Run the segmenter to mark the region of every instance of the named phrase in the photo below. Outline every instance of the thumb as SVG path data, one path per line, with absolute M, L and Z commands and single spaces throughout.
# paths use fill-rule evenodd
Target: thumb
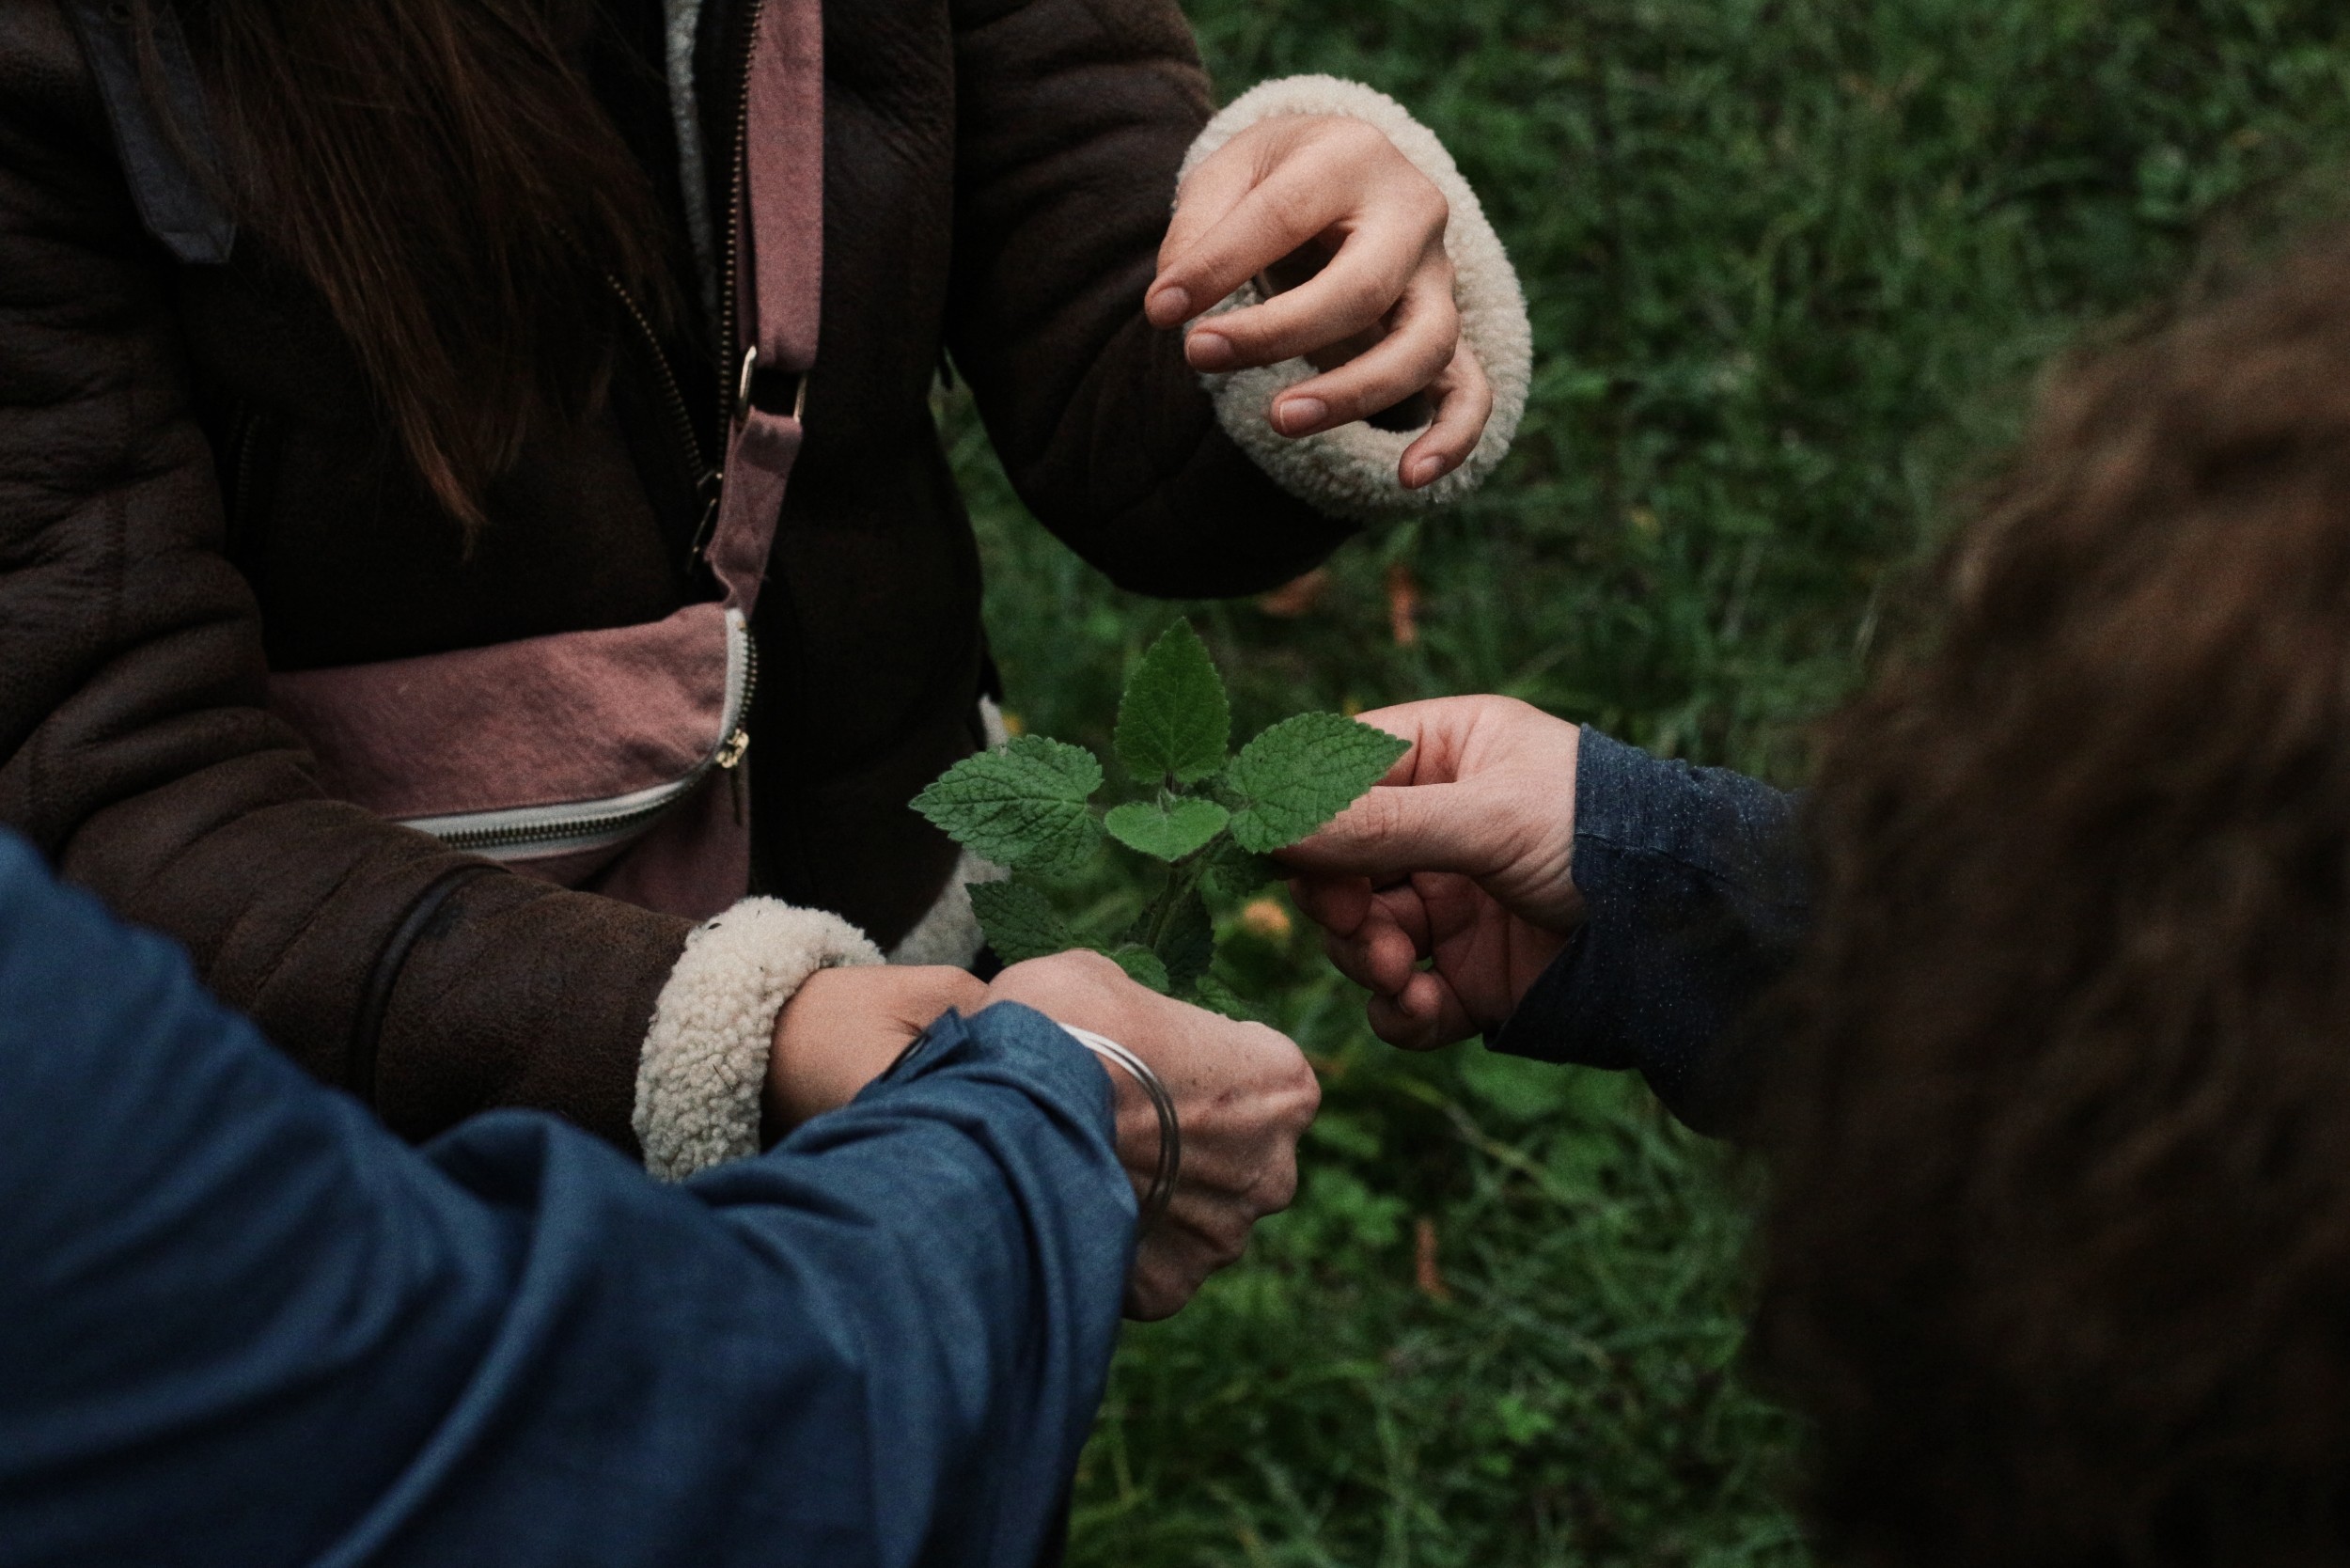
M 1369 876 L 1375 884 L 1418 871 L 1481 872 L 1489 857 L 1477 812 L 1459 785 L 1376 786 L 1322 830 L 1294 845 L 1276 853 L 1274 858 L 1294 870 L 1314 874 Z

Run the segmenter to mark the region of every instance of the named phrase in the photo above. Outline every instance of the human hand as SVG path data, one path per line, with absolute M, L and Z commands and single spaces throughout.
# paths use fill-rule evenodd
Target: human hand
M 1361 714 L 1362 721 L 1414 743 L 1386 779 L 1319 833 L 1275 856 L 1297 872 L 1290 886 L 1299 908 L 1324 929 L 1324 949 L 1340 971 L 1371 992 L 1368 1020 L 1380 1038 L 1405 1049 L 1434 1049 L 1501 1025 L 1566 942 L 1583 915 L 1571 874 L 1579 729 L 1522 702 L 1496 697 L 1467 697 L 1407 704 Z
M 763 1098 L 764 1134 L 770 1142 L 817 1114 L 845 1105 L 897 1060 L 906 1048 L 949 1009 L 969 1012 L 983 1003 L 987 987 L 968 972 L 957 967 L 873 965 L 818 969 L 806 980 L 777 1018 Z
M 1495 402 L 1484 369 L 1463 342 L 1445 237 L 1450 211 L 1443 194 L 1378 129 L 1348 116 L 1274 115 L 1248 127 L 1198 165 L 1183 182 L 1144 308 L 1152 324 L 1170 329 L 1200 316 L 1246 282 L 1264 276 L 1270 299 L 1250 307 L 1195 321 L 1185 343 L 1193 368 L 1220 373 L 1306 356 L 1324 372 L 1283 392 L 1270 410 L 1274 430 L 1293 438 L 1331 430 L 1423 396 L 1434 419 L 1400 458 L 1399 478 L 1407 489 L 1422 488 L 1460 466 L 1476 447 Z
M 1295 1146 L 1319 1107 L 1319 1083 L 1296 1045 L 1268 1027 L 1230 1020 L 1149 991 L 1101 954 L 1078 951 L 1011 965 L 987 990 L 985 1002 L 1010 1001 L 1029 1006 L 1060 1023 L 1101 1034 L 1125 1046 L 1156 1073 L 1174 1101 L 1181 1131 L 1183 1159 L 1173 1198 L 1160 1222 L 1141 1237 L 1126 1294 L 1127 1316 L 1146 1321 L 1167 1317 L 1186 1303 L 1209 1275 L 1239 1259 L 1256 1220 L 1287 1207 L 1296 1192 Z M 1142 1187 L 1157 1168 L 1160 1132 L 1150 1099 L 1121 1068 L 1103 1063 L 1117 1088 L 1118 1142 L 1121 1160 Z

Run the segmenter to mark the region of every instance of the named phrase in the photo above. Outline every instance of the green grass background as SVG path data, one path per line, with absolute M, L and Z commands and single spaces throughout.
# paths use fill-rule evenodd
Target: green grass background
M 1389 90 L 1442 133 L 1485 201 L 1527 283 L 1538 348 L 1536 392 L 1513 457 L 1471 505 L 1348 546 L 1315 613 L 1280 620 L 1246 604 L 1178 606 L 1120 595 L 1042 534 L 1018 507 L 961 402 L 943 409 L 989 560 L 991 624 L 1013 709 L 1031 729 L 1103 746 L 1126 663 L 1178 612 L 1195 617 L 1232 681 L 1243 732 L 1294 711 L 1500 690 L 1663 751 L 1798 780 L 1806 725 L 1855 686 L 1948 516 L 1954 487 L 2014 431 L 2036 367 L 2089 326 L 2175 286 L 2217 236 L 2332 204 L 2330 169 L 2350 149 L 2350 6 L 2313 0 L 1191 0 L 1190 11 L 1225 94 L 1272 75 L 1324 70 Z M 1635 1082 L 1460 1051 L 1406 1059 L 1370 1040 L 1355 993 L 1324 970 L 1311 939 L 1233 936 L 1233 966 L 1323 1067 L 1327 1110 L 1308 1143 L 1301 1200 L 1179 1319 L 1130 1332 L 1080 1482 L 1071 1560 L 1086 1566 L 1794 1563 L 1808 1560 L 1787 1498 L 1797 1431 L 1738 1377 L 1746 1206 L 1719 1152 L 1675 1128 Z M 1424 588 L 1419 641 L 1394 644 L 1383 582 L 1402 563 Z M 1093 892 L 1107 912 L 1133 896 L 1109 877 Z M 1433 1239 L 1438 1279 L 1421 1278 L 1422 1233 Z

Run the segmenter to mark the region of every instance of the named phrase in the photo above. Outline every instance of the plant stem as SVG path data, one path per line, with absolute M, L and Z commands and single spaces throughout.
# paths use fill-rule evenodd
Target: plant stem
M 1162 889 L 1147 912 L 1144 927 L 1147 946 L 1155 953 L 1164 940 L 1177 912 L 1186 898 L 1196 891 L 1204 873 L 1209 855 L 1222 839 L 1220 835 L 1180 863 L 1169 864 Z

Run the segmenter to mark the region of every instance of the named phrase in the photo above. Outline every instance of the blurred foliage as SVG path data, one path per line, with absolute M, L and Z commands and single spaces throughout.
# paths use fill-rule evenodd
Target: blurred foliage
M 2172 288 L 2215 243 L 2338 209 L 2327 177 L 2350 145 L 2350 9 L 2321 0 L 1198 0 L 1189 8 L 1223 93 L 1272 75 L 1324 70 L 1386 89 L 1440 132 L 1485 203 L 1525 278 L 1537 334 L 1537 387 L 1513 457 L 1481 495 L 1450 514 L 1366 537 L 1340 553 L 1308 614 L 1159 604 L 1119 593 L 1026 520 L 959 397 L 941 408 L 991 569 L 990 622 L 1013 713 L 1047 733 L 1104 745 L 1126 665 L 1179 610 L 1193 613 L 1231 680 L 1243 731 L 1296 711 L 1500 690 L 1671 754 L 1799 779 L 1806 723 L 1835 705 L 1900 629 L 1954 496 L 2017 427 L 2036 368 L 2090 326 Z M 1744 1211 L 1717 1152 L 1668 1123 L 1635 1081 L 1461 1052 L 1402 1058 L 1368 1039 L 1358 1001 L 1276 905 L 1231 940 L 1256 995 L 1324 1065 L 1328 1110 L 1308 1144 L 1301 1201 L 1183 1317 L 1131 1333 L 1081 1482 L 1072 1561 L 1083 1564 L 1660 1564 L 1805 1560 L 1784 1499 L 1794 1429 L 1736 1380 Z

